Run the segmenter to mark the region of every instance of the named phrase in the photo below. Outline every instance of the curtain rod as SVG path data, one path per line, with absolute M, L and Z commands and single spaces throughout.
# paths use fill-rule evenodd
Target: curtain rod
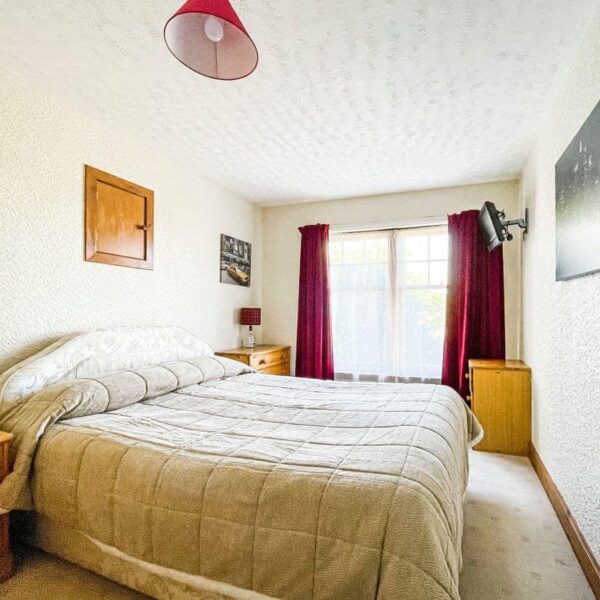
M 333 233 L 346 233 L 368 231 L 373 231 L 395 229 L 402 229 L 437 226 L 446 225 L 448 221 L 447 216 L 433 216 L 393 221 L 374 222 L 357 224 L 342 224 L 330 225 L 330 231 Z

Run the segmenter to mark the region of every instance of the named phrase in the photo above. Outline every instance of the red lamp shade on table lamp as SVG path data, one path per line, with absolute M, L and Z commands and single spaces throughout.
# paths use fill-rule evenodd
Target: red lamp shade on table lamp
M 249 325 L 249 332 L 244 338 L 244 347 L 252 348 L 256 346 L 256 342 L 253 330 L 253 326 L 257 326 L 261 324 L 261 308 L 242 308 L 240 314 L 240 325 Z
M 249 76 L 255 69 L 258 62 L 258 53 L 254 43 L 228 0 L 188 0 L 167 22 L 164 29 L 164 38 L 169 49 L 178 60 L 197 73 L 216 79 L 225 80 L 234 80 Z
M 242 308 L 240 316 L 240 324 L 245 325 L 253 326 L 257 326 L 261 324 L 261 308 Z

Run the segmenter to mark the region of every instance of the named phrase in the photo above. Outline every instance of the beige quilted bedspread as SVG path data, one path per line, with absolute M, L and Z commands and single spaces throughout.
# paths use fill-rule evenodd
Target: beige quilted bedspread
M 39 514 L 77 530 L 136 559 L 278 598 L 316 600 L 417 600 L 458 599 L 464 493 L 468 474 L 467 452 L 470 441 L 480 434 L 479 426 L 459 396 L 447 387 L 419 384 L 367 384 L 328 382 L 259 375 L 238 363 L 210 356 L 88 379 L 67 381 L 46 387 L 27 400 L 13 405 L 0 418 L 0 428 L 15 432 L 19 449 L 14 473 L 0 487 L 0 508 L 34 508 Z

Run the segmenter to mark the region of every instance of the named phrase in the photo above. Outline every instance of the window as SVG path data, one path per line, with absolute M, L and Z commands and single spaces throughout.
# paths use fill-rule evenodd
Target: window
M 445 320 L 448 255 L 447 227 L 441 226 L 353 233 L 332 234 L 330 240 L 330 257 L 334 354 L 336 378 L 372 381 L 436 381 L 440 380 Z

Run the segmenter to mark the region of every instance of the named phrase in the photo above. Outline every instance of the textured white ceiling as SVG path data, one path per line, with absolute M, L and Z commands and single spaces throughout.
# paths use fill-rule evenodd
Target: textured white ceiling
M 584 0 L 231 0 L 259 48 L 259 69 L 249 78 L 236 82 L 219 82 L 200 77 L 179 64 L 170 54 L 162 39 L 163 24 L 183 0 L 23 0 L 0 3 L 0 68 L 26 77 L 42 88 L 133 137 L 244 196 L 265 203 L 353 196 L 454 185 L 509 178 L 519 173 L 532 144 L 557 66 L 579 43 L 595 0 Z

